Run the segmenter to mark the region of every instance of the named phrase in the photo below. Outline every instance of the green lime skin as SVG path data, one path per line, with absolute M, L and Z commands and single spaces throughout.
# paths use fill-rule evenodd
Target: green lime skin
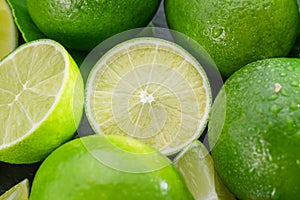
M 299 16 L 297 2 L 294 0 L 245 0 L 196 0 L 192 1 L 182 0 L 165 0 L 165 9 L 168 26 L 173 29 L 183 33 L 194 39 L 203 46 L 215 62 L 222 76 L 226 78 L 230 76 L 234 71 L 251 62 L 262 59 L 274 57 L 282 57 L 287 55 L 293 46 L 296 38 L 299 22 Z
M 247 65 L 236 72 L 226 81 L 224 86 L 215 101 L 212 108 L 211 119 L 208 130 L 208 137 L 216 169 L 224 183 L 239 199 L 244 200 L 275 200 L 279 199 L 298 200 L 300 192 L 300 87 L 300 59 L 296 58 L 273 58 L 254 62 Z
M 133 139 L 120 136 L 116 136 L 112 135 L 108 136 L 93 135 L 84 137 L 80 139 L 75 139 L 65 144 L 53 152 L 42 164 L 38 170 L 33 182 L 31 191 L 30 200 L 54 200 L 78 200 L 87 199 L 116 200 L 120 199 L 141 200 L 139 199 L 152 200 L 156 199 L 160 200 L 171 199 L 177 200 L 193 199 L 193 198 L 187 187 L 181 174 L 170 161 L 159 152 L 154 154 L 147 162 L 139 156 L 144 153 L 157 152 L 143 143 Z M 153 162 L 169 162 L 169 165 L 159 169 L 147 172 L 136 173 L 121 171 L 116 168 L 112 168 L 106 163 L 96 159 L 92 153 L 111 154 L 110 160 L 115 162 L 120 153 L 123 159 L 118 161 L 120 166 L 128 164 L 128 161 L 132 162 L 137 165 L 143 164 L 148 166 L 153 164 Z M 128 156 L 124 153 L 118 151 L 110 146 L 106 137 L 115 145 L 128 152 L 133 152 Z
M 64 1 L 58 0 L 27 0 L 27 5 L 29 13 L 34 22 L 41 31 L 48 37 L 57 41 L 67 47 L 73 49 L 89 51 L 99 44 L 101 42 L 109 37 L 129 29 L 147 26 L 152 19 L 156 12 L 160 3 L 160 0 L 149 0 L 145 1 L 135 0 L 81 0 L 83 1 L 71 0 Z

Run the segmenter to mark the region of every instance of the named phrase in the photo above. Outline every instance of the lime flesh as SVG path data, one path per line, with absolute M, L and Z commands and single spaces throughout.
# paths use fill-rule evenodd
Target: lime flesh
M 171 42 L 165 40 L 154 38 L 140 38 L 127 41 L 118 45 L 108 52 L 100 59 L 91 72 L 87 81 L 86 96 L 86 110 L 88 118 L 95 131 L 100 134 L 116 134 L 136 138 L 161 151 L 165 154 L 171 154 L 178 151 L 192 141 L 200 136 L 206 124 L 211 102 L 211 93 L 209 83 L 205 73 L 202 67 L 189 53 L 179 46 Z
M 196 141 L 191 144 L 177 156 L 174 160 L 176 166 L 180 170 L 184 177 L 188 187 L 191 192 L 196 200 L 234 200 L 235 198 L 221 181 L 217 173 L 214 168 L 214 164 L 212 159 L 209 153 L 204 145 L 200 141 Z
M 28 200 L 29 194 L 29 181 L 26 179 L 24 179 L 24 180 L 16 185 L 0 196 L 0 200 Z
M 17 29 L 14 23 L 14 22 L 10 8 L 6 2 L 5 0 L 0 0 L 0 25 L 1 23 L 0 30 L 0 59 L 9 54 L 12 50 L 16 48 L 18 42 L 17 37 L 18 39 L 18 34 Z

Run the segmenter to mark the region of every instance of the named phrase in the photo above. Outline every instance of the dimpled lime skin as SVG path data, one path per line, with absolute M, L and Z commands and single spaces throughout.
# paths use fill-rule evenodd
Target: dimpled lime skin
M 212 155 L 216 169 L 227 187 L 241 200 L 256 199 L 272 200 L 279 199 L 284 199 L 295 200 L 299 199 L 300 189 L 300 84 L 300 59 L 294 58 L 274 58 L 255 62 L 247 65 L 236 72 L 226 81 L 213 106 L 208 131 L 209 142 L 212 149 Z
M 114 154 L 116 152 L 111 148 L 107 148 L 105 136 L 93 135 L 74 140 L 65 144 L 52 153 L 41 165 L 34 179 L 31 191 L 30 200 L 46 200 L 51 199 L 62 200 L 67 199 L 71 200 L 94 199 L 108 200 L 129 199 L 133 200 L 138 199 L 152 200 L 156 199 L 160 200 L 171 199 L 177 200 L 193 199 L 185 184 L 181 175 L 172 163 L 161 169 L 149 172 L 137 173 L 123 172 L 109 167 L 95 158 L 90 152 L 95 151 Z M 134 139 L 111 135 L 107 137 L 127 151 L 136 153 L 141 152 L 145 153 L 149 152 L 153 152 L 153 149 Z M 140 163 L 141 161 L 134 153 L 128 157 L 125 156 L 120 165 L 129 159 L 135 163 Z M 160 152 L 158 160 L 168 160 Z M 157 157 L 152 156 L 153 160 L 150 159 L 146 165 L 156 160 L 157 162 Z M 112 155 L 111 160 L 116 159 Z
M 205 48 L 217 65 L 223 77 L 229 77 L 234 71 L 249 63 L 261 59 L 285 56 L 289 53 L 296 39 L 299 21 L 299 16 L 297 4 L 296 0 L 218 0 L 197 0 L 193 1 L 179 0 L 166 0 L 165 3 L 166 16 L 169 27 L 185 34 L 197 41 Z
M 31 17 L 37 26 L 46 36 L 55 40 L 69 48 L 80 50 L 90 50 L 107 38 L 123 31 L 135 28 L 147 26 L 156 12 L 160 3 L 160 0 L 149 0 L 145 1 L 137 0 L 85 0 L 81 1 L 69 0 L 64 1 L 58 0 L 27 0 L 28 11 Z

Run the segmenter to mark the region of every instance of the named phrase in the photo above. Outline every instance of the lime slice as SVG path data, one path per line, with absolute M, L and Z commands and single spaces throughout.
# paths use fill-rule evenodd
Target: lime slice
M 51 151 L 72 137 L 75 132 L 82 113 L 83 101 L 83 82 L 78 68 L 73 60 L 62 46 L 54 41 L 50 40 L 38 40 L 33 42 L 27 43 L 21 46 L 0 62 L 0 160 L 5 162 L 14 163 L 30 163 L 39 161 L 46 157 Z
M 9 53 L 14 49 L 16 48 L 18 42 L 17 37 L 18 39 L 18 34 L 13 18 L 10 8 L 6 2 L 5 0 L 0 0 L 0 25 L 1 23 L 0 30 L 0 59 L 7 55 Z
M 209 153 L 206 148 L 200 141 L 195 141 L 191 144 L 179 154 L 175 157 L 174 162 L 183 175 L 189 189 L 193 195 L 196 200 L 234 200 L 235 198 L 222 182 L 214 168 L 214 164 L 212 159 Z
M 0 196 L 0 200 L 28 200 L 29 194 L 29 181 L 26 179 L 23 180 L 23 181 L 14 186 L 10 189 Z
M 97 63 L 92 70 L 88 78 L 86 90 L 86 111 L 88 119 L 97 134 L 115 134 L 132 137 L 138 139 L 168 155 L 175 153 L 200 136 L 206 125 L 208 115 L 211 105 L 211 89 L 206 75 L 201 65 L 186 50 L 174 43 L 158 38 L 143 37 L 129 40 L 119 44 L 105 54 Z

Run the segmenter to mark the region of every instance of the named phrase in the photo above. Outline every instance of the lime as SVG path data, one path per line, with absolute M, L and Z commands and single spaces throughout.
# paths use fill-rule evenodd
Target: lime
M 51 40 L 38 40 L 23 45 L 18 48 L 12 53 L 0 62 L 0 156 L 0 160 L 5 162 L 14 163 L 33 163 L 41 160 L 53 150 L 64 142 L 71 138 L 75 132 L 82 114 L 83 100 L 83 82 L 78 67 L 63 47 L 59 44 Z
M 286 56 L 292 48 L 296 38 L 299 24 L 299 17 L 297 1 L 293 0 L 253 0 L 218 0 L 199 0 L 195 1 L 177 0 L 165 0 L 165 9 L 167 21 L 170 28 L 176 30 L 185 34 L 197 41 L 205 48 L 217 65 L 223 77 L 229 77 L 234 71 L 249 63 L 261 59 L 275 57 Z
M 280 199 L 285 199 L 294 200 L 299 199 L 300 189 L 300 155 L 294 152 L 299 152 L 300 148 L 300 63 L 300 59 L 296 58 L 274 58 L 254 62 L 247 65 L 236 72 L 226 81 L 224 86 L 213 105 L 211 119 L 209 123 L 208 136 L 209 142 L 212 149 L 212 155 L 216 169 L 224 183 L 239 199 L 263 199 L 267 200 Z
M 219 177 L 214 168 L 214 164 L 210 154 L 206 148 L 201 142 L 197 140 L 192 143 L 188 146 L 179 154 L 174 158 L 175 165 L 180 171 L 183 175 L 189 189 L 193 195 L 196 200 L 234 200 L 235 198 L 221 181 Z
M 29 183 L 27 179 L 24 179 L 24 180 L 16 185 L 0 196 L 0 200 L 28 200 L 29 194 Z
M 36 26 L 32 20 L 29 14 L 27 7 L 26 0 L 6 0 L 9 5 L 11 9 L 12 13 L 15 23 L 25 42 L 33 41 L 34 40 L 46 38 L 46 37 Z
M 0 32 L 0 59 L 7 55 L 8 54 L 13 50 L 15 49 L 18 43 L 18 34 L 13 18 L 10 8 L 6 2 L 6 0 L 0 0 L 0 25 L 1 23 Z
M 99 1 L 91 0 L 79 1 L 41 0 L 27 0 L 27 5 L 29 13 L 36 25 L 46 36 L 59 42 L 69 48 L 80 50 L 90 50 L 107 38 L 123 31 L 135 28 L 147 26 L 156 12 L 160 3 L 160 0 L 153 0 L 143 1 L 129 0 Z
M 97 134 L 115 134 L 132 137 L 138 139 L 168 155 L 177 152 L 191 142 L 199 137 L 206 125 L 211 104 L 211 89 L 206 75 L 200 63 L 185 50 L 174 43 L 162 39 L 145 37 L 128 40 L 117 45 L 110 50 L 99 60 L 90 73 L 87 81 L 86 94 L 86 112 L 88 119 Z
M 73 140 L 60 147 L 47 157 L 40 167 L 33 181 L 30 200 L 70 199 L 74 200 L 91 199 L 111 200 L 126 199 L 163 200 L 167 199 L 182 200 L 193 199 L 180 173 L 168 159 L 157 151 L 138 141 L 131 138 L 111 135 L 106 137 L 97 135 L 92 135 Z M 118 163 L 119 167 L 130 165 L 134 167 L 138 165 L 146 167 L 153 165 L 157 162 L 169 164 L 160 169 L 141 173 L 127 172 L 112 168 L 96 158 L 102 155 L 110 155 L 110 160 Z M 141 158 L 147 155 L 146 159 Z

